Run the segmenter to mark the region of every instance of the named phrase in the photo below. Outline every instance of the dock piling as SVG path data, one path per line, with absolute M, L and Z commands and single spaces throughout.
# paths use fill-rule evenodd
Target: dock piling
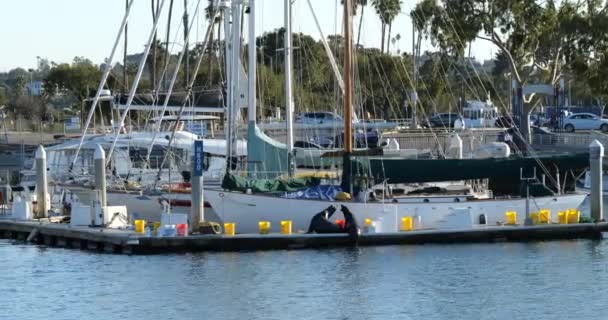
M 191 198 L 191 209 L 189 221 L 190 221 L 189 228 L 192 231 L 199 227 L 199 223 L 204 221 L 204 216 L 203 179 L 203 165 L 204 161 L 203 140 L 196 140 L 194 143 L 194 157 L 192 165 L 192 169 Z
M 98 143 L 96 149 L 94 153 L 95 177 L 95 188 L 99 195 L 101 206 L 104 209 L 107 205 L 106 178 L 106 170 L 105 166 L 106 159 L 105 152 L 101 146 Z
M 46 152 L 43 146 L 41 144 L 37 150 L 35 154 L 37 179 L 36 182 L 37 204 L 37 209 L 36 218 L 46 218 L 48 215 L 49 205 L 47 201 L 48 195 L 47 163 Z
M 591 184 L 590 200 L 591 206 L 591 217 L 597 222 L 603 221 L 603 203 L 602 199 L 603 191 L 603 170 L 602 165 L 604 153 L 604 147 L 598 140 L 594 140 L 589 147 L 590 162 Z

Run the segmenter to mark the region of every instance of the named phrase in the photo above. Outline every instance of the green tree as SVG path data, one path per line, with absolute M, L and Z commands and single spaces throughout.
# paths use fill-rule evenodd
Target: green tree
M 15 99 L 25 95 L 25 86 L 26 84 L 25 77 L 21 76 L 19 76 L 15 79 L 12 94 L 12 98 Z
M 564 64 L 586 55 L 599 44 L 593 39 L 607 38 L 588 26 L 601 21 L 596 16 L 605 16 L 606 12 L 602 13 L 595 8 L 593 13 L 570 1 L 561 1 L 559 5 L 554 1 L 541 2 L 525 0 L 502 1 L 482 0 L 424 0 L 417 5 L 412 14 L 416 19 L 416 27 L 420 30 L 445 52 L 462 58 L 466 44 L 478 39 L 488 41 L 498 48 L 508 64 L 511 76 L 521 84 L 533 79 L 555 83 L 564 72 Z
M 4 88 L 0 87 L 0 106 L 3 106 L 7 104 L 8 102 L 8 97 L 6 96 Z
M 45 94 L 51 97 L 59 93 L 64 93 L 68 92 L 76 96 L 80 101 L 94 94 L 101 75 L 99 67 L 95 65 L 88 59 L 81 57 L 75 57 L 72 64 L 60 64 L 52 67 L 44 81 Z
M 221 17 L 222 11 L 218 14 L 216 14 L 219 9 L 214 6 L 215 0 L 208 0 L 208 5 L 205 9 L 205 17 L 208 21 L 214 16 L 216 17 L 212 22 L 208 48 L 207 50 L 210 56 L 214 56 L 214 53 L 220 48 L 219 43 L 220 45 L 221 33 L 221 24 L 222 20 Z M 208 69 L 206 74 L 212 74 L 213 66 L 215 59 L 209 58 L 207 64 Z M 217 24 L 218 28 L 217 41 L 214 39 L 215 35 L 214 30 Z

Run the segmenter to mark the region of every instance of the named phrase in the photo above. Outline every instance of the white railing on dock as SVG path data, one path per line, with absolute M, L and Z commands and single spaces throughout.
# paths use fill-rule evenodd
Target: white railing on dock
M 589 144 L 595 140 L 597 140 L 604 145 L 608 145 L 608 135 L 594 131 L 589 132 L 573 133 L 540 134 L 533 134 L 532 139 L 533 145 L 542 146 L 562 146 L 567 147 L 588 148 Z

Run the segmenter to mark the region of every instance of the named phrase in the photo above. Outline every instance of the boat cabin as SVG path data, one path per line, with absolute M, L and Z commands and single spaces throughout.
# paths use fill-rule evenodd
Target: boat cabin
M 457 121 L 456 127 L 461 128 L 490 128 L 495 127 L 495 123 L 498 116 L 498 109 L 490 102 L 484 102 L 476 100 L 471 100 L 466 102 L 462 112 L 463 117 Z

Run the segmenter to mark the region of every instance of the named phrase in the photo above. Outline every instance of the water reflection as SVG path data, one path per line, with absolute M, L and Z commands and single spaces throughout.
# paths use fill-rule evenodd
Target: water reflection
M 349 249 L 183 254 L 148 256 L 103 255 L 82 251 L 31 246 L 18 243 L 0 241 L 0 280 L 3 292 L 0 296 L 0 318 L 15 319 L 147 319 L 393 319 L 542 319 L 569 318 L 604 319 L 604 303 L 608 288 L 608 271 L 605 260 L 607 241 L 576 241 L 521 243 L 368 247 Z

